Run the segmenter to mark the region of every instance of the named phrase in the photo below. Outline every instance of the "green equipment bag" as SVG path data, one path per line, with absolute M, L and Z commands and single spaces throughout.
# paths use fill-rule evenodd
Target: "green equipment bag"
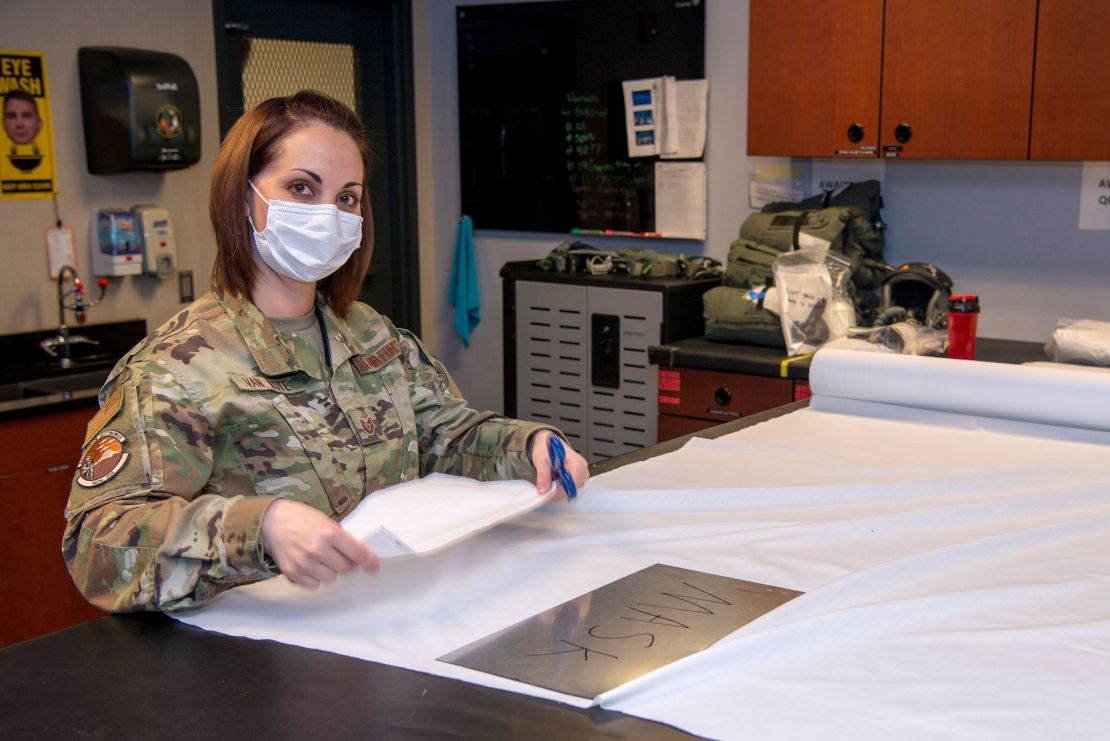
M 785 348 L 779 315 L 765 306 L 763 302 L 765 288 L 773 283 L 773 262 L 782 252 L 774 247 L 739 237 L 730 246 L 723 285 L 703 294 L 703 303 L 706 338 L 712 341 L 756 344 Z
M 600 250 L 580 241 L 572 242 L 562 241 L 546 256 L 536 262 L 540 269 L 561 272 L 572 272 L 599 275 L 614 273 L 646 278 L 676 278 L 680 277 L 699 279 L 719 276 L 723 271 L 719 261 L 705 256 L 687 257 L 644 248 L 632 247 L 609 250 Z
M 794 249 L 827 245 L 828 249 L 843 255 L 848 259 L 852 281 L 852 296 L 860 324 L 864 326 L 871 325 L 880 303 L 878 292 L 885 276 L 893 269 L 883 261 L 884 236 L 865 215 L 853 208 L 828 208 L 814 211 L 800 210 L 753 214 L 746 219 L 740 230 L 740 237 L 785 252 Z
M 749 288 L 771 284 L 773 275 L 773 265 L 775 258 L 781 254 L 780 249 L 742 238 L 737 238 L 730 247 L 725 273 L 724 285 L 739 288 Z
M 739 288 L 732 286 L 717 286 L 703 294 L 703 301 L 706 339 L 718 342 L 749 343 L 786 349 L 779 316 L 763 306 L 761 291 Z
M 617 271 L 625 272 L 634 277 L 677 277 L 682 275 L 681 256 L 663 253 L 645 248 L 635 248 L 631 247 L 617 250 L 613 260 Z
M 763 305 L 765 290 L 773 284 L 773 263 L 780 254 L 804 247 L 823 247 L 847 257 L 851 279 L 849 292 L 855 306 L 858 322 L 865 326 L 872 324 L 880 303 L 878 289 L 892 268 L 882 260 L 885 242 L 877 211 L 880 201 L 877 183 L 871 182 L 843 190 L 842 195 L 860 207 L 798 208 L 787 208 L 794 204 L 772 204 L 761 213 L 751 214 L 741 226 L 739 236 L 730 246 L 723 287 L 707 292 L 703 298 L 707 339 L 724 342 L 745 342 L 775 347 L 785 347 L 778 314 Z

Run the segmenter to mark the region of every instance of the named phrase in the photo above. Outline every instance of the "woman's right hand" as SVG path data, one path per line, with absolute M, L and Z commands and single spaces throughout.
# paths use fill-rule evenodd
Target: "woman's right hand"
M 318 510 L 302 503 L 280 498 L 269 506 L 262 518 L 261 527 L 264 548 L 277 564 L 281 571 L 291 582 L 306 588 L 314 588 L 323 582 L 331 583 L 340 574 L 361 567 L 371 572 L 378 571 L 379 561 L 376 555 L 333 520 Z

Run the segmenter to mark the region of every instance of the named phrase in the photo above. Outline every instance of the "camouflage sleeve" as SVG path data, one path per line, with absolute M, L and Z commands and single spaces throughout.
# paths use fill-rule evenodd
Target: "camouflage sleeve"
M 492 412 L 480 412 L 470 408 L 443 365 L 427 353 L 420 342 L 408 332 L 401 331 L 405 362 L 409 369 L 412 401 L 416 416 L 420 441 L 421 475 L 433 472 L 449 473 L 481 480 L 522 479 L 535 482 L 537 473 L 528 457 L 527 444 L 531 434 L 544 429 L 559 432 L 548 425 L 503 417 Z
M 213 434 L 209 423 L 182 386 L 161 368 L 153 367 L 147 372 L 133 373 L 109 395 L 90 427 L 66 510 L 67 525 L 61 548 L 75 585 L 92 604 L 109 611 L 166 610 L 196 606 L 229 587 L 265 578 L 275 572 L 262 551 L 260 529 L 261 516 L 274 498 L 265 496 L 227 497 L 204 491 L 212 471 Z

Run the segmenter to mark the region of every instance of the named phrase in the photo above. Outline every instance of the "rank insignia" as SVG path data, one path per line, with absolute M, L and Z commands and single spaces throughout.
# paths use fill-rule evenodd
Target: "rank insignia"
M 100 432 L 84 450 L 78 465 L 77 484 L 87 488 L 94 487 L 104 483 L 118 474 L 129 460 L 129 454 L 122 449 L 127 441 L 126 437 L 117 431 L 108 429 Z

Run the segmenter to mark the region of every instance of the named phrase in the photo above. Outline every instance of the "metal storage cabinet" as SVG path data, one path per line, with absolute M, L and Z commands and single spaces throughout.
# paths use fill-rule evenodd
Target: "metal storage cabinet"
M 719 278 L 703 280 L 634 278 L 613 275 L 597 276 L 541 271 L 531 261 L 506 264 L 502 270 L 504 297 L 504 396 L 507 415 L 550 423 L 562 430 L 575 447 L 592 463 L 650 445 L 657 441 L 657 375 L 648 361 L 648 346 L 703 334 L 701 294 L 721 282 Z

